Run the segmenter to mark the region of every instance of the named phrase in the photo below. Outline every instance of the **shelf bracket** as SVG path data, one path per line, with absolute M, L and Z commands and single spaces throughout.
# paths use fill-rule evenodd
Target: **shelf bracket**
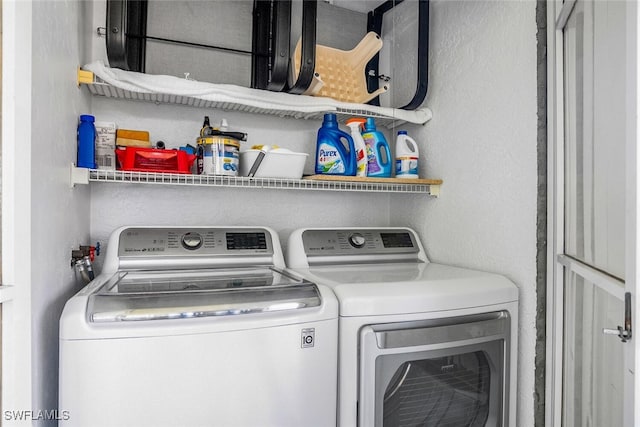
M 432 184 L 429 188 L 429 194 L 434 197 L 439 197 L 440 195 L 440 185 Z
M 89 183 L 89 169 L 85 168 L 80 168 L 76 167 L 74 163 L 71 163 L 70 172 L 70 188 L 74 188 L 76 184 L 85 184 L 85 185 Z
M 82 70 L 79 66 L 77 72 L 77 84 L 79 88 L 81 84 L 92 84 L 95 82 L 94 75 L 91 71 Z

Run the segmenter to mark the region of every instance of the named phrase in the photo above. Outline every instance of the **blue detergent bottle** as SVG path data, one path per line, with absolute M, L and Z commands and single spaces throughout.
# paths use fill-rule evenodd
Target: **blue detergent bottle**
M 368 117 L 364 125 L 364 131 L 362 135 L 365 142 L 368 162 L 367 176 L 376 177 L 392 177 L 392 162 L 390 148 L 382 132 L 377 131 L 373 117 Z
M 355 176 L 357 168 L 356 152 L 353 140 L 349 134 L 339 129 L 336 115 L 332 113 L 324 114 L 324 119 L 321 127 L 319 128 L 317 136 L 316 158 L 315 173 L 320 174 Z

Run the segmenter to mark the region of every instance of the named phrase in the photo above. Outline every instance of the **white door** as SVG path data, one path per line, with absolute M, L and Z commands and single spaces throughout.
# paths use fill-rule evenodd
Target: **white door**
M 640 426 L 636 410 L 635 347 L 639 340 L 633 336 L 632 325 L 637 317 L 635 285 L 637 280 L 636 262 L 638 237 L 637 158 L 637 6 L 635 1 L 603 0 L 570 0 L 563 2 L 549 2 L 549 48 L 550 185 L 549 192 L 552 209 L 550 213 L 550 309 L 547 420 L 549 426 Z
M 2 153 L 1 173 L 2 199 L 2 278 L 4 286 L 0 288 L 0 302 L 2 306 L 2 343 L 1 416 L 0 423 L 3 427 L 24 424 L 19 418 L 32 409 L 38 410 L 43 408 L 32 408 L 31 329 L 30 257 L 31 251 L 31 140 L 31 100 L 32 2 L 2 1 L 2 123 L 1 127 Z

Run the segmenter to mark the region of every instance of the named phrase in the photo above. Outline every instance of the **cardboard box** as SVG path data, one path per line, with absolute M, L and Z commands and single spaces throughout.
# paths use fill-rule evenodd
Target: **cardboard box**
M 115 170 L 116 166 L 115 150 L 116 146 L 116 124 L 109 122 L 95 122 L 95 126 L 97 135 L 96 142 L 96 163 L 98 169 Z

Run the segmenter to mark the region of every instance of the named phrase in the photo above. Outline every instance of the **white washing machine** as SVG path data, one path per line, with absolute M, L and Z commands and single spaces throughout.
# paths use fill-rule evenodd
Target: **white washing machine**
M 284 270 L 282 250 L 276 233 L 265 227 L 124 227 L 115 231 L 109 239 L 103 273 L 67 302 L 60 321 L 59 408 L 70 415 L 59 425 L 88 427 L 237 426 L 245 427 L 262 426 L 285 427 L 313 426 L 324 427 L 335 425 L 337 376 L 337 300 L 329 289 L 294 276 Z
M 287 249 L 287 266 L 307 279 L 331 287 L 339 300 L 339 358 L 338 423 L 339 427 L 419 426 L 484 427 L 515 426 L 517 346 L 518 292 L 514 284 L 500 275 L 430 263 L 416 232 L 407 228 L 340 228 L 336 229 L 299 229 L 290 236 Z

